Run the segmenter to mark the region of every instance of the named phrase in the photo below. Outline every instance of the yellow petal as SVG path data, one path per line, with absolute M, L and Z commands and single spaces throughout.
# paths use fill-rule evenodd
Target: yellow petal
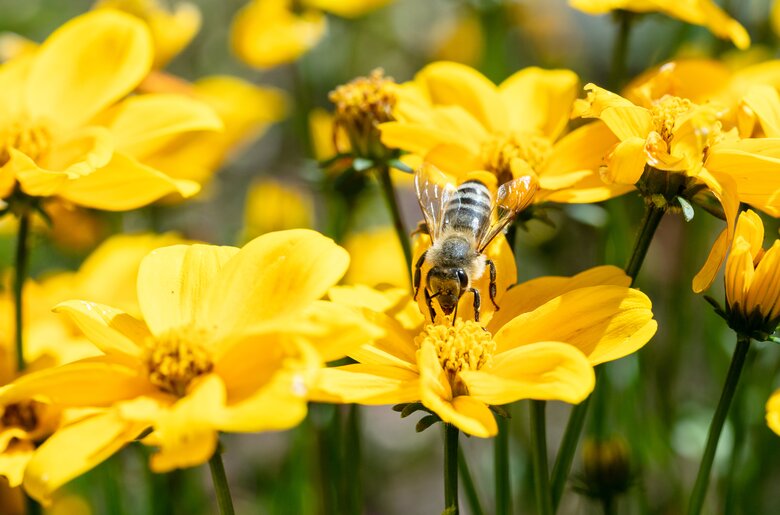
M 780 96 L 774 87 L 767 85 L 758 84 L 753 86 L 744 97 L 743 101 L 755 114 L 760 122 L 765 135 L 772 138 L 776 138 L 780 137 Z
M 495 85 L 478 71 L 465 65 L 452 62 L 441 61 L 427 65 L 415 76 L 415 81 L 425 86 L 432 102 L 441 105 L 456 105 L 461 107 L 471 114 L 486 128 L 491 132 L 500 132 L 509 130 L 509 121 L 504 103 Z
M 129 15 L 109 10 L 101 10 L 84 14 L 69 21 L 52 34 L 40 47 L 28 76 L 27 103 L 33 116 L 51 120 L 63 127 L 76 127 L 131 91 L 148 72 L 152 64 L 153 52 L 151 36 L 143 22 Z
M 529 67 L 517 72 L 505 80 L 499 87 L 500 93 L 508 109 L 511 127 L 516 131 L 535 132 L 543 134 L 552 140 L 556 139 L 568 123 L 572 104 L 578 95 L 579 79 L 575 73 L 569 70 L 546 70 L 536 67 Z
M 766 420 L 769 427 L 780 436 L 780 389 L 771 396 L 766 405 Z
M 726 263 L 724 275 L 725 284 L 726 298 L 728 305 L 732 307 L 736 304 L 739 304 L 743 310 L 749 311 L 753 306 L 748 306 L 746 303 L 747 294 L 752 285 L 755 273 L 753 262 L 753 257 L 750 251 L 750 244 L 743 238 L 738 236 L 733 245 Z
M 214 423 L 225 403 L 225 388 L 219 377 L 214 373 L 200 378 L 187 394 L 168 409 L 154 423 L 154 443 L 159 446 L 158 452 L 152 455 L 150 463 L 151 469 L 156 472 L 166 472 L 176 468 L 184 468 L 199 465 L 207 461 L 215 451 L 218 438 Z
M 108 406 L 118 401 L 152 393 L 158 390 L 147 380 L 147 373 L 143 365 L 118 356 L 90 358 L 58 367 L 41 370 L 21 377 L 0 394 L 0 401 L 6 404 L 37 397 L 48 399 L 51 403 L 66 406 Z
M 719 235 L 712 247 L 705 263 L 701 269 L 693 279 L 692 288 L 695 293 L 699 293 L 707 289 L 713 282 L 726 256 L 730 243 L 726 230 L 724 229 Z
M 120 310 L 100 304 L 84 301 L 74 300 L 61 303 L 54 307 L 52 311 L 67 315 L 92 342 L 102 351 L 107 354 L 118 354 L 141 359 L 143 352 L 145 340 L 151 336 L 145 324 Z
M 582 352 L 568 344 L 557 342 L 539 342 L 521 346 L 495 355 L 492 366 L 476 371 L 466 371 L 459 373 L 468 388 L 469 395 L 475 399 L 488 404 L 497 405 L 507 404 L 521 399 L 558 400 L 571 403 L 579 403 L 589 395 L 595 384 L 595 376 L 590 362 Z
M 117 149 L 141 160 L 164 145 L 168 138 L 185 132 L 211 130 L 215 131 L 224 129 L 222 122 L 213 109 L 203 102 L 181 95 L 167 94 L 148 94 L 129 98 L 120 105 L 108 126 L 117 144 Z
M 231 30 L 231 47 L 238 57 L 250 65 L 261 68 L 266 68 L 293 61 L 318 43 L 325 33 L 326 27 L 326 19 L 322 12 L 306 9 L 299 16 L 293 12 L 290 0 L 253 0 L 236 13 Z
M 394 404 L 419 401 L 420 395 L 419 375 L 414 371 L 389 365 L 368 364 L 355 364 L 334 368 L 325 368 L 318 373 L 316 385 L 309 395 L 310 400 L 326 402 L 353 403 L 372 405 Z
M 399 148 L 418 155 L 425 156 L 430 151 L 440 145 L 446 144 L 457 145 L 458 141 L 452 134 L 445 130 L 438 127 L 413 123 L 397 122 L 388 122 L 379 125 L 381 133 L 381 140 L 388 148 Z
M 599 169 L 604 162 L 604 158 L 618 142 L 615 136 L 603 122 L 597 121 L 585 125 L 569 133 L 554 144 L 551 154 L 538 171 L 541 187 L 545 189 L 558 189 L 574 185 L 588 175 L 594 175 L 598 178 Z
M 391 0 L 306 0 L 306 5 L 312 7 L 346 18 L 353 18 L 361 16 L 388 4 Z
M 64 484 L 101 463 L 139 435 L 144 428 L 141 424 L 124 421 L 112 410 L 83 418 L 76 422 L 60 429 L 38 448 L 27 468 L 24 480 L 24 488 L 30 496 L 43 503 L 48 503 L 53 492 Z
M 635 105 L 624 98 L 608 91 L 593 84 L 589 84 L 584 87 L 588 92 L 586 100 L 579 99 L 575 102 L 572 117 L 600 118 L 621 141 L 634 137 L 645 138 L 652 128 L 650 112 L 646 109 Z
M 655 333 L 658 324 L 652 319 L 651 303 L 647 296 L 637 290 L 618 286 L 592 286 L 568 292 L 549 301 L 533 311 L 517 317 L 502 327 L 494 336 L 498 353 L 526 344 L 541 341 L 558 341 L 568 343 L 580 349 L 594 365 L 620 358 L 641 348 Z
M 222 269 L 210 293 L 208 319 L 219 324 L 219 331 L 230 332 L 281 316 L 296 313 L 315 300 L 321 298 L 344 274 L 349 264 L 349 257 L 346 251 L 328 238 L 314 231 L 302 229 L 265 234 L 251 241 Z
M 35 450 L 35 444 L 30 441 L 18 440 L 10 447 L 5 449 L 0 455 L 0 476 L 4 477 L 7 481 L 8 486 L 15 488 L 21 485 L 24 477 L 25 470 Z M 4 503 L 4 509 L 9 509 Z
M 626 185 L 634 185 L 641 177 L 647 163 L 647 156 L 645 152 L 645 140 L 639 138 L 631 137 L 619 143 L 608 157 L 608 164 L 603 177 L 607 182 Z
M 780 310 L 780 240 L 775 240 L 772 246 L 764 254 L 755 270 L 753 281 L 747 296 L 745 304 L 750 307 L 758 307 L 763 315 L 768 319 L 773 319 Z
M 543 304 L 567 292 L 585 287 L 603 285 L 630 286 L 631 280 L 622 269 L 609 265 L 605 265 L 589 269 L 571 277 L 551 276 L 538 278 L 513 286 L 505 293 L 501 303 L 501 309 L 493 316 L 488 327 L 489 331 L 494 334 L 503 326 L 519 315 L 532 311 Z
M 147 205 L 167 195 L 176 194 L 186 198 L 194 195 L 201 189 L 197 183 L 186 180 L 175 180 L 156 170 L 140 163 L 131 157 L 118 153 L 114 153 L 112 159 L 106 166 L 87 176 L 70 181 L 59 190 L 58 195 L 78 205 L 112 211 L 121 211 L 133 209 Z
M 211 329 L 211 322 L 206 312 L 207 295 L 220 271 L 230 259 L 240 251 L 234 247 L 194 244 L 196 245 L 176 245 L 154 250 L 144 258 L 139 267 L 138 280 L 138 299 L 145 320 L 153 334 L 160 337 L 173 330 L 190 327 L 205 327 Z
M 346 306 L 327 301 L 315 301 L 312 305 L 305 309 L 299 319 L 302 324 L 311 324 L 312 328 L 299 333 L 317 350 L 323 361 L 328 362 L 343 358 L 361 346 L 382 337 L 385 333 L 381 326 L 373 324 L 357 310 Z M 292 332 L 296 332 L 293 326 Z

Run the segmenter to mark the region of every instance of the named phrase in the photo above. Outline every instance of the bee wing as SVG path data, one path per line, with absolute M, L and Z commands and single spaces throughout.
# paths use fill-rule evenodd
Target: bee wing
M 456 187 L 448 179 L 446 175 L 431 164 L 425 163 L 415 172 L 415 186 L 417 197 L 427 225 L 432 241 L 437 241 L 441 233 L 441 229 L 443 225 L 446 205 L 455 195 Z
M 498 190 L 492 209 L 490 227 L 478 238 L 478 249 L 481 253 L 493 239 L 512 221 L 516 214 L 523 210 L 531 203 L 538 188 L 538 181 L 530 175 L 517 178 L 501 185 Z

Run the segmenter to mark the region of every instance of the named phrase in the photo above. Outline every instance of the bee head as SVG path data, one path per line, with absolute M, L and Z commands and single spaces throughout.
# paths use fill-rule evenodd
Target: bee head
M 447 268 L 433 267 L 428 276 L 428 288 L 433 293 L 431 297 L 436 298 L 444 314 L 448 315 L 452 314 L 456 307 L 458 302 L 468 285 L 468 277 L 464 269 L 460 268 Z

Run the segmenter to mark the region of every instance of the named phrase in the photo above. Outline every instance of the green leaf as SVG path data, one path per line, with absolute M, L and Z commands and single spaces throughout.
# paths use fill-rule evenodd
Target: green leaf
M 690 222 L 694 217 L 694 211 L 693 207 L 687 200 L 680 196 L 677 196 L 676 199 L 682 209 L 683 215 L 686 221 L 686 222 Z
M 390 166 L 396 169 L 405 173 L 414 173 L 414 170 L 399 159 L 391 159 L 386 163 Z
M 374 167 L 374 160 L 358 157 L 353 160 L 352 167 L 354 170 L 359 172 L 364 171 L 370 169 Z
M 418 421 L 415 428 L 416 432 L 421 432 L 427 429 L 435 423 L 440 421 L 440 418 L 436 415 L 427 415 Z

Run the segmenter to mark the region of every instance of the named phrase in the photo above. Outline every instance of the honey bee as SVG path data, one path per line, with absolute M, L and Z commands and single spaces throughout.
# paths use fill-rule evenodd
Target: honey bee
M 488 268 L 489 272 L 489 296 L 496 310 L 496 268 L 494 263 L 483 254 L 486 247 L 513 219 L 515 215 L 530 204 L 538 187 L 536 179 L 531 176 L 524 176 L 502 184 L 494 196 L 486 185 L 478 179 L 468 180 L 459 186 L 443 181 L 443 174 L 430 165 L 425 165 L 416 171 L 415 184 L 417 196 L 432 243 L 416 262 L 413 283 L 415 300 L 420 290 L 423 265 L 427 262 L 431 266 L 425 277 L 424 296 L 432 321 L 436 315 L 432 302 L 435 298 L 446 317 L 452 314 L 453 324 L 457 314 L 458 301 L 467 292 L 472 292 L 475 321 L 479 322 L 479 312 L 481 304 L 480 292 L 473 286 L 473 282 L 481 278 Z

